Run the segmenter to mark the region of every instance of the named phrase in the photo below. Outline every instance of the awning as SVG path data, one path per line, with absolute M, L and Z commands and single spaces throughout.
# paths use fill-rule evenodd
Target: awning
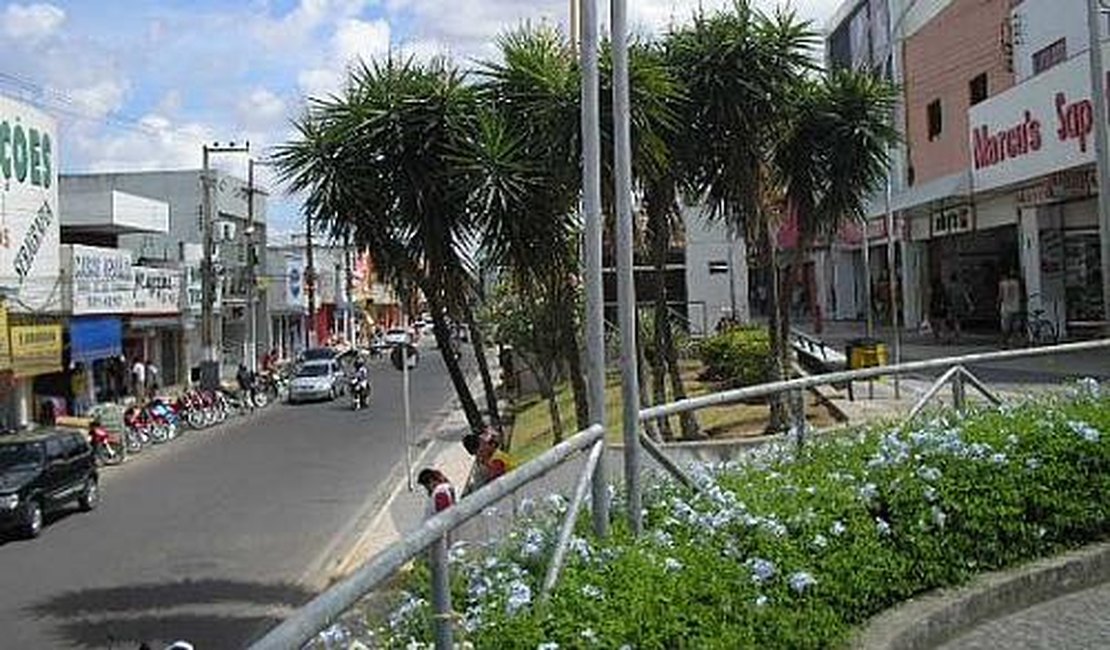
M 971 172 L 967 170 L 934 179 L 928 182 L 912 186 L 894 194 L 891 201 L 891 207 L 894 212 L 910 210 L 923 207 L 928 208 L 931 204 L 944 201 L 957 202 L 967 199 L 971 194 Z M 873 200 L 867 207 L 868 217 L 875 217 L 885 214 L 885 202 L 880 200 Z
M 76 318 L 70 323 L 71 362 L 79 362 L 90 363 L 96 360 L 118 356 L 122 355 L 122 325 L 119 317 L 96 317 L 94 318 Z

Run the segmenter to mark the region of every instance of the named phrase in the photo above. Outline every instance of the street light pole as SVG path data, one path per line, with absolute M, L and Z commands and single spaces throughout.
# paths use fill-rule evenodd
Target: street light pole
M 249 152 L 249 141 L 241 147 L 232 142 L 225 146 L 215 143 L 211 145 L 206 144 L 202 145 L 202 170 L 201 174 L 202 190 L 203 253 L 202 272 L 202 342 L 206 362 L 218 362 L 215 346 L 215 333 L 214 308 L 216 297 L 216 277 L 214 265 L 213 206 L 211 191 L 214 184 L 210 168 L 210 154 Z
M 256 162 L 252 159 L 248 159 L 247 216 L 248 225 L 245 232 L 247 239 L 247 262 L 248 266 L 247 275 L 247 306 L 248 326 L 247 341 L 248 345 L 247 366 L 252 373 L 257 372 L 257 351 L 256 272 L 255 268 L 256 254 L 254 236 L 255 232 L 254 215 L 254 166 Z
M 602 257 L 603 249 L 600 174 L 601 165 L 600 152 L 599 71 L 598 51 L 599 40 L 597 0 L 582 0 L 578 5 L 581 68 L 582 72 L 581 103 L 583 212 L 584 216 L 584 246 L 586 301 L 586 337 L 588 366 L 587 379 L 590 423 L 605 426 L 606 366 L 604 332 L 604 302 L 602 272 Z M 591 483 L 594 533 L 603 538 L 608 533 L 609 515 L 604 453 L 595 467 Z
M 613 112 L 615 191 L 617 234 L 615 253 L 617 271 L 618 309 L 621 345 L 621 357 L 624 455 L 629 525 L 634 537 L 642 533 L 641 468 L 638 413 L 639 409 L 639 390 L 633 248 L 629 75 L 627 19 L 627 0 L 611 0 L 611 29 L 613 68 Z
M 1098 179 L 1098 205 L 1103 314 L 1104 321 L 1110 325 L 1110 147 L 1108 141 L 1106 93 L 1102 55 L 1100 18 L 1102 14 L 1101 0 L 1088 0 L 1089 63 L 1091 83 L 1091 92 L 1094 110 L 1096 167 Z

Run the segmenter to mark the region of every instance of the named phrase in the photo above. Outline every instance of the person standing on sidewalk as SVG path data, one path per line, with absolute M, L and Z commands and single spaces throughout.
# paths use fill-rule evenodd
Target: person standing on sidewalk
M 135 357 L 131 370 L 132 391 L 136 400 L 140 402 L 144 399 L 146 386 L 146 365 L 144 361 L 141 357 Z
M 497 435 L 492 429 L 488 428 L 481 433 L 471 433 L 463 437 L 463 443 L 465 450 L 475 458 L 475 468 L 471 489 L 476 489 L 512 470 L 515 466 L 515 462 L 509 454 L 501 450 Z
M 449 480 L 443 472 L 430 468 L 425 468 L 419 472 L 417 482 L 425 488 L 430 498 L 428 506 L 428 513 L 429 517 L 434 515 L 452 506 L 456 503 L 455 491 Z
M 998 305 L 1003 346 L 1008 347 L 1014 334 L 1020 336 L 1020 332 L 1016 331 L 1022 304 L 1021 289 L 1021 283 L 1015 276 L 1011 269 L 1007 269 L 1000 280 L 998 287 Z

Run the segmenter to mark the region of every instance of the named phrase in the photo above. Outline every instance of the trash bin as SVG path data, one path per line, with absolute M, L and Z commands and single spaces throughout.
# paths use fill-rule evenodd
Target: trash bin
M 848 361 L 849 369 L 857 369 L 887 365 L 889 357 L 887 345 L 879 339 L 859 338 L 848 341 L 845 354 Z

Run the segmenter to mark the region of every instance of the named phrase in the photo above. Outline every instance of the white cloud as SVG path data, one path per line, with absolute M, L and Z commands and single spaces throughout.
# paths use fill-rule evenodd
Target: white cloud
M 366 0 L 301 0 L 295 9 L 279 18 L 265 17 L 255 25 L 255 35 L 266 45 L 275 49 L 285 49 L 303 44 L 305 40 L 310 38 L 313 32 L 330 21 L 358 15 L 366 4 Z
M 332 46 L 338 60 L 345 64 L 356 62 L 360 59 L 367 61 L 385 54 L 389 52 L 391 31 L 389 22 L 384 20 L 366 21 L 350 18 L 340 22 L 332 39 Z
M 15 3 L 8 5 L 0 21 L 4 34 L 14 39 L 24 39 L 34 41 L 40 40 L 55 33 L 65 20 L 65 12 L 60 8 L 51 4 L 41 3 L 25 5 Z
M 286 102 L 268 89 L 261 87 L 257 87 L 248 94 L 240 99 L 237 108 L 240 120 L 248 129 L 265 129 L 277 127 L 286 117 Z
M 333 93 L 342 86 L 345 72 L 341 69 L 319 68 L 314 68 L 299 72 L 297 79 L 299 88 L 304 95 L 311 97 L 322 97 Z
M 93 136 L 78 135 L 70 145 L 84 162 L 81 169 L 96 172 L 194 168 L 200 167 L 200 143 L 215 140 L 214 132 L 211 128 L 195 122 L 176 124 L 166 117 L 156 114 L 149 114 L 140 119 L 137 125 L 126 130 L 115 130 Z
M 119 110 L 123 105 L 128 89 L 128 84 L 125 80 L 117 78 L 105 78 L 88 85 L 74 89 L 69 92 L 70 97 L 80 106 L 81 112 L 95 119 L 99 119 Z

